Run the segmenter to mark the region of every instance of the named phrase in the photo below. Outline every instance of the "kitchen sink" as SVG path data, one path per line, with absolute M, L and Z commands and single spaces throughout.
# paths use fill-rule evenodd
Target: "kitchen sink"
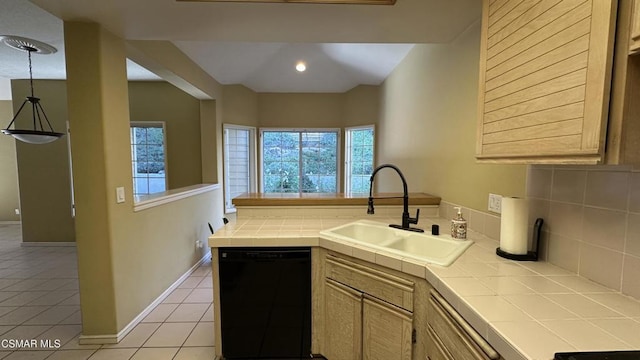
M 384 251 L 404 257 L 448 267 L 452 263 L 471 245 L 473 241 L 453 239 L 448 235 L 440 235 L 436 236 L 423 233 L 418 233 L 392 228 L 383 223 L 366 220 L 361 220 L 319 232 L 320 235 L 330 240 L 334 239 L 367 246 L 377 251 Z

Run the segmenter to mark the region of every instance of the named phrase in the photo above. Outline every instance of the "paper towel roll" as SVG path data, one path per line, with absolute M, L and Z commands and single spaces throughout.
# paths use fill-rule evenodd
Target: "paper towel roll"
M 503 197 L 501 204 L 501 224 L 500 247 L 501 250 L 511 254 L 523 255 L 527 254 L 528 246 L 528 239 L 527 235 L 528 229 L 528 207 L 527 200 L 522 198 L 507 197 Z

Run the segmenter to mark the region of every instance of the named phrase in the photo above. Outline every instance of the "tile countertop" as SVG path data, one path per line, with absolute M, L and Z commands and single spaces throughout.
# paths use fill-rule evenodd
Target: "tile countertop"
M 640 349 L 640 302 L 546 262 L 516 262 L 497 257 L 494 252 L 499 242 L 472 231 L 468 235 L 475 243 L 449 267 L 428 264 L 371 249 L 357 244 L 319 238 L 318 232 L 364 218 L 392 224 L 399 219 L 367 216 L 347 218 L 251 218 L 229 223 L 209 238 L 210 247 L 249 246 L 319 246 L 423 278 L 430 282 L 439 293 L 507 360 L 533 359 L 538 360 L 552 360 L 555 352 Z M 442 232 L 449 227 L 449 220 L 437 218 L 424 218 L 419 225 L 427 230 L 433 224 L 439 224 Z

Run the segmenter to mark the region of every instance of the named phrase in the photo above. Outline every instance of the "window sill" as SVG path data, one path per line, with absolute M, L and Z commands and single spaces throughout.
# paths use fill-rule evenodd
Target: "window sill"
M 134 201 L 134 212 L 140 211 L 172 202 L 211 191 L 220 189 L 220 184 L 199 184 L 196 185 L 175 189 L 149 195 L 135 196 Z

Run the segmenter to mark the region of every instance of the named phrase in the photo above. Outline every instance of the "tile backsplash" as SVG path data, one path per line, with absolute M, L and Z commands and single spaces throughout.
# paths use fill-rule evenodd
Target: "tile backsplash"
M 545 221 L 541 258 L 608 287 L 640 299 L 640 171 L 624 166 L 528 166 L 526 195 L 530 202 L 530 218 L 542 217 Z

